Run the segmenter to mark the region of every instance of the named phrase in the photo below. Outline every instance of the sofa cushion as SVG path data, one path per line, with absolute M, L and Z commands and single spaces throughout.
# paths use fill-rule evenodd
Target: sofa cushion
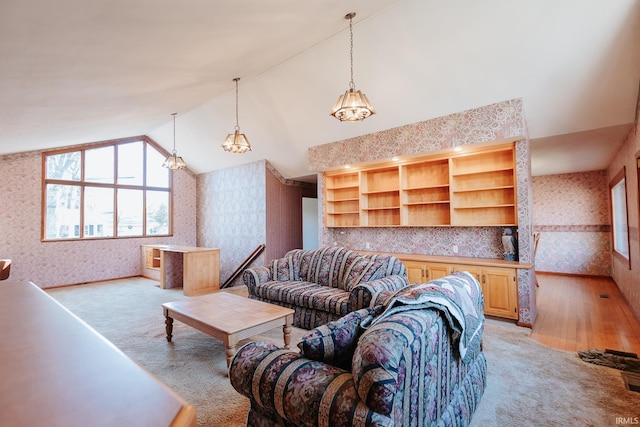
M 336 288 L 340 287 L 346 266 L 350 264 L 352 260 L 360 256 L 356 252 L 342 247 L 330 246 L 310 251 L 306 251 L 302 256 L 300 264 L 300 280 L 316 283 L 320 285 Z
M 293 263 L 291 257 L 285 256 L 285 257 L 273 260 L 271 267 L 271 274 L 272 280 L 277 281 L 286 281 L 295 280 L 295 273 L 293 267 Z
M 398 275 L 406 277 L 407 273 L 406 271 L 406 267 L 402 261 L 395 256 L 383 253 L 377 253 L 375 254 L 366 255 L 366 257 L 372 261 L 379 261 L 384 265 L 385 271 L 383 275 L 384 276 Z
M 382 307 L 374 309 L 367 308 L 350 313 L 339 319 L 313 329 L 311 332 L 304 336 L 298 346 L 305 357 L 314 360 L 323 361 L 339 367 L 346 370 L 351 370 L 351 362 L 358 339 L 362 331 L 360 325 L 364 322 L 370 321 L 376 313 L 380 314 Z
M 338 287 L 350 291 L 360 283 L 367 282 L 384 277 L 385 273 L 385 267 L 381 261 L 372 261 L 364 257 L 357 257 L 348 265 L 344 272 L 342 280 L 343 285 Z
M 348 313 L 349 293 L 339 289 L 304 281 L 272 281 L 261 284 L 253 290 L 254 296 L 258 299 L 275 303 L 289 304 L 293 306 L 310 308 L 337 314 L 344 315 Z
M 290 251 L 285 254 L 285 258 L 288 258 L 291 265 L 293 274 L 291 280 L 301 281 L 301 264 L 303 256 L 309 251 L 301 249 L 295 249 Z

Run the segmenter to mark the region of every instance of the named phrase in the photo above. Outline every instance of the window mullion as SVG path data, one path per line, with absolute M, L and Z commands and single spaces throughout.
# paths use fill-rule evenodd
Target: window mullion
M 119 237 L 118 232 L 118 188 L 114 186 L 113 197 L 114 197 L 113 204 L 114 208 L 113 213 L 113 222 L 114 238 L 115 238 Z
M 79 214 L 80 216 L 79 221 L 80 227 L 79 234 L 79 238 L 83 239 L 85 234 L 84 231 L 85 218 L 84 217 L 85 192 L 85 188 L 84 184 L 86 175 L 85 170 L 86 161 L 85 160 L 85 150 L 81 150 L 81 158 L 80 165 L 81 163 L 80 174 L 80 189 Z
M 146 141 L 143 145 L 143 192 L 142 197 L 143 195 L 142 206 L 143 211 L 142 214 L 142 229 L 145 236 L 147 235 L 147 154 L 148 144 Z
M 114 189 L 113 193 L 114 197 L 113 225 L 114 233 L 113 233 L 115 238 L 119 238 L 118 221 L 118 214 L 119 210 L 118 205 L 118 194 L 119 188 L 118 184 L 119 178 L 118 169 L 119 149 L 119 145 L 115 143 L 114 150 Z

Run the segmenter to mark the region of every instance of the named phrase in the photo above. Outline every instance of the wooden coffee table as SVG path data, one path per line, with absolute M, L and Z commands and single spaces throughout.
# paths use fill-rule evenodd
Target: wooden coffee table
M 228 292 L 220 291 L 211 294 L 183 299 L 162 304 L 165 320 L 167 341 L 171 342 L 174 318 L 192 327 L 223 342 L 226 348 L 226 361 L 228 367 L 236 351 L 237 343 L 241 340 L 270 330 L 283 325 L 284 348 L 290 349 L 290 336 L 294 310 L 255 300 Z

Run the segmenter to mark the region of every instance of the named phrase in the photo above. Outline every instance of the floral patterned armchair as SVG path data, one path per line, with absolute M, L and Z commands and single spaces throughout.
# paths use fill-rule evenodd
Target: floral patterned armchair
M 251 427 L 282 426 L 449 426 L 468 425 L 486 387 L 486 360 L 480 346 L 484 322 L 482 295 L 474 278 L 465 277 L 443 279 L 469 282 L 474 288 L 474 314 L 478 325 L 462 354 L 456 321 L 437 304 L 431 307 L 422 304 L 391 310 L 389 305 L 357 310 L 337 320 L 314 329 L 299 343 L 300 353 L 282 349 L 263 341 L 249 342 L 238 351 L 231 363 L 229 375 L 232 386 L 240 393 L 250 399 L 250 409 L 246 425 Z

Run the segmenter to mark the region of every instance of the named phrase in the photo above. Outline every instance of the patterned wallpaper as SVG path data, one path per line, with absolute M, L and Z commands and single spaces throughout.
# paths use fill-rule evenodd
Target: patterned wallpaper
M 424 153 L 459 146 L 511 138 L 516 140 L 516 163 L 518 184 L 518 209 L 520 257 L 521 261 L 530 261 L 532 253 L 530 163 L 526 124 L 521 99 L 514 99 L 450 115 L 358 137 L 310 148 L 309 153 L 310 169 L 319 171 L 347 164 L 390 158 L 394 156 Z M 454 255 L 476 257 L 501 258 L 501 227 L 423 227 L 401 228 L 328 228 L 319 223 L 320 230 L 319 239 L 322 245 L 336 244 L 354 249 L 404 253 L 420 253 L 438 255 Z M 525 324 L 534 322 L 536 312 L 533 274 L 528 270 L 519 270 L 519 290 L 520 322 Z M 324 214 L 323 192 L 318 190 L 320 222 Z M 325 183 L 320 173 L 318 179 L 319 190 Z M 458 255 L 451 252 L 454 245 L 459 247 Z
M 534 233 L 539 232 L 541 236 L 535 262 L 537 271 L 591 275 L 610 276 L 611 272 L 610 250 L 611 246 L 608 180 L 606 171 L 589 172 L 532 177 Z
M 328 144 L 309 148 L 309 162 L 311 170 L 320 171 L 341 165 L 390 158 L 397 155 L 406 155 L 417 154 L 465 145 L 516 137 L 526 138 L 526 131 L 522 100 L 514 99 L 438 118 L 428 120 Z
M 263 265 L 266 261 L 283 256 L 289 250 L 301 247 L 302 195 L 315 195 L 315 186 L 283 179 L 275 169 L 265 160 L 255 162 L 202 174 L 197 177 L 198 204 L 197 209 L 197 238 L 198 246 L 214 247 L 220 249 L 221 265 L 221 284 L 230 277 L 239 265 L 261 244 L 266 244 L 266 251 L 255 261 L 253 265 Z M 234 283 L 242 283 L 240 276 Z
M 42 162 L 41 152 L 28 152 L 23 153 L 0 156 L 0 180 L 3 184 L 3 202 L 0 206 L 0 258 L 12 258 L 11 280 L 29 280 L 43 288 L 141 275 L 144 260 L 141 248 L 142 244 L 166 244 L 195 245 L 195 213 L 196 205 L 195 176 L 186 170 L 174 172 L 174 236 L 167 238 L 137 238 L 56 242 L 40 242 Z
M 266 242 L 266 179 L 265 160 L 197 175 L 197 242 L 198 246 L 220 248 L 220 277 L 221 284 L 228 278 L 242 261 L 259 245 Z

